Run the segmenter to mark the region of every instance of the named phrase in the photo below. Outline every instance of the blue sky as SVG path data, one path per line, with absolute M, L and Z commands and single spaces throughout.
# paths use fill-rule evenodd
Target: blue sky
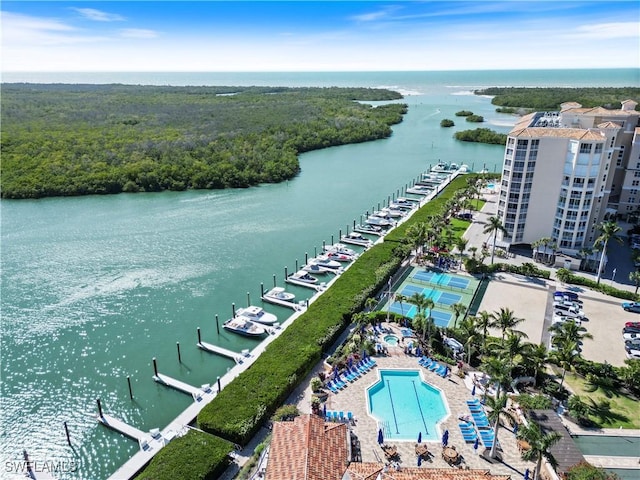
M 238 1 L 217 2 L 121 1 L 104 2 L 92 1 L 3 1 L 1 5 L 2 37 L 2 70 L 7 72 L 32 71 L 366 71 L 640 67 L 640 8 L 635 1 L 479 1 L 400 1 L 260 2 Z

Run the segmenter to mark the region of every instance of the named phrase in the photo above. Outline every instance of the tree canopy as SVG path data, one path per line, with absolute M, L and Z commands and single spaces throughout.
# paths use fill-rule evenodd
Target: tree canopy
M 211 87 L 174 87 L 119 85 L 3 84 L 1 104 L 2 163 L 1 168 L 2 198 L 20 198 L 146 191 L 246 187 L 260 183 L 279 182 L 293 177 L 299 172 L 298 153 L 316 149 L 389 137 L 391 125 L 401 122 L 407 106 L 398 102 L 375 107 L 358 101 L 397 100 L 402 95 L 388 90 L 360 88 Z

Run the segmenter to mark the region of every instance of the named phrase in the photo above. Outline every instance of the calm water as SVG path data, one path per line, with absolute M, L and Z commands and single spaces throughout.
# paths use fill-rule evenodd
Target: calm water
M 223 331 L 216 333 L 214 314 L 223 321 L 231 314 L 231 302 L 243 307 L 249 292 L 252 303 L 259 303 L 260 282 L 270 287 L 274 273 L 281 285 L 285 265 L 292 271 L 296 264 L 337 233 L 440 159 L 498 171 L 502 156 L 502 147 L 456 143 L 452 138 L 453 131 L 469 127 L 459 120 L 453 129 L 441 129 L 438 122 L 465 108 L 486 117 L 488 127 L 507 132 L 515 118 L 495 113 L 489 99 L 466 94 L 472 86 L 505 85 L 638 85 L 638 70 L 579 72 L 479 72 L 316 74 L 3 74 L 3 81 L 232 85 L 338 85 L 389 86 L 408 93 L 409 112 L 390 139 L 308 153 L 301 157 L 302 174 L 290 182 L 241 190 L 214 192 L 208 191 L 53 199 L 2 202 L 2 346 L 2 389 L 0 453 L 2 460 L 17 460 L 26 447 L 34 460 L 73 461 L 79 466 L 76 473 L 56 474 L 57 478 L 101 479 L 113 472 L 137 450 L 136 443 L 95 424 L 96 398 L 101 398 L 106 411 L 143 429 L 163 427 L 191 402 L 188 396 L 159 386 L 152 381 L 151 357 L 157 357 L 160 371 L 195 385 L 211 383 L 231 367 L 231 362 L 196 349 L 196 327 L 201 326 L 204 340 L 236 350 L 253 347 L 256 342 Z M 73 447 L 67 446 L 62 422 L 69 424 Z M 289 311 L 268 305 L 266 309 L 285 318 Z M 287 287 L 303 300 L 310 290 Z M 129 400 L 126 377 L 130 375 L 135 399 Z M 177 362 L 176 341 L 181 343 L 182 364 Z M 3 468 L 0 478 L 14 478 Z

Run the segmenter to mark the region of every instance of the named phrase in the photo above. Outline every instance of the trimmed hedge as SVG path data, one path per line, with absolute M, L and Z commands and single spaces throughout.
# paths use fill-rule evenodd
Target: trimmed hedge
M 604 283 L 605 282 L 598 283 L 594 280 L 570 273 L 567 269 L 567 273 L 565 278 L 563 278 L 564 282 L 570 284 L 584 286 L 608 295 L 618 298 L 634 301 L 640 300 L 640 295 L 630 291 L 618 289 Z M 566 269 L 560 269 L 561 271 Z
M 230 454 L 233 450 L 233 444 L 220 438 L 191 429 L 185 436 L 176 438 L 158 452 L 150 463 L 140 475 L 136 476 L 136 480 L 214 480 L 220 477 L 231 462 Z

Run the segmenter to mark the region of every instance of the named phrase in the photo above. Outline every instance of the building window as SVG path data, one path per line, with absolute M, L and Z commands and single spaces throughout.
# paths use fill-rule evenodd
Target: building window
M 595 143 L 595 148 L 594 152 L 595 154 L 602 153 L 603 149 L 603 144 L 599 143 L 597 143 L 596 145 Z
M 633 180 L 632 182 L 632 186 L 638 186 L 640 185 L 640 181 L 638 180 Z
M 632 204 L 635 203 L 635 197 L 629 197 L 629 198 L 628 202 Z
M 593 144 L 581 144 L 580 147 L 580 153 L 584 153 L 589 154 L 591 153 L 592 145 Z

